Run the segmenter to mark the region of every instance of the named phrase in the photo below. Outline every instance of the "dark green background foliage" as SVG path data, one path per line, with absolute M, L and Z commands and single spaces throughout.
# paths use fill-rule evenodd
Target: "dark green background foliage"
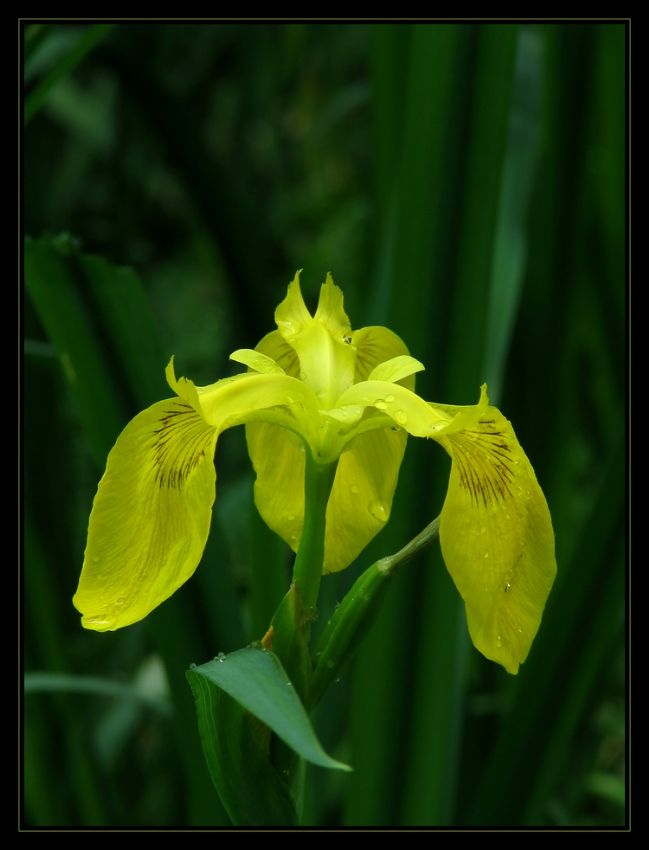
M 25 36 L 24 220 L 26 237 L 25 358 L 25 669 L 29 676 L 24 729 L 25 817 L 30 825 L 206 825 L 227 823 L 203 763 L 185 669 L 262 636 L 288 582 L 290 555 L 253 511 L 252 476 L 241 429 L 223 435 L 217 451 L 219 492 L 208 550 L 194 579 L 145 621 L 115 634 L 85 633 L 70 602 L 81 566 L 88 514 L 107 451 L 132 414 L 167 394 L 162 369 L 175 352 L 178 372 L 206 384 L 235 371 L 226 356 L 237 347 L 252 347 L 273 325 L 272 314 L 296 268 L 304 268 L 303 289 L 311 306 L 327 270 L 343 286 L 352 325 L 387 324 L 427 366 L 417 387 L 428 400 L 473 404 L 483 380 L 516 429 L 548 498 L 555 525 L 559 573 L 536 644 L 516 679 L 478 655 L 468 642 L 463 609 L 436 547 L 396 577 L 378 622 L 317 712 L 316 724 L 328 752 L 354 766 L 351 775 L 309 768 L 309 824 L 620 825 L 624 819 L 625 28 L 623 24 L 505 25 L 241 25 L 214 23 L 199 25 L 27 25 Z M 321 624 L 361 569 L 404 544 L 440 511 L 450 462 L 436 444 L 410 440 L 389 525 L 349 571 L 323 580 Z

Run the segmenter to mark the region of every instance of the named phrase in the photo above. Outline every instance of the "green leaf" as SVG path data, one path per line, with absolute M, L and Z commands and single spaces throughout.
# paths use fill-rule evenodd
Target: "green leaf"
M 199 732 L 209 772 L 224 808 L 235 825 L 284 826 L 297 824 L 297 815 L 287 785 L 269 761 L 267 749 L 268 737 L 264 747 L 263 729 L 255 726 L 256 720 L 211 680 L 199 672 L 199 668 L 191 668 L 186 674 L 195 698 Z
M 75 249 L 71 241 L 63 237 L 56 240 L 45 238 L 37 240 L 27 239 L 25 247 L 25 282 L 27 291 L 46 333 L 57 351 L 69 389 L 77 407 L 98 464 L 103 464 L 107 453 L 127 418 L 123 403 L 115 383 L 115 374 L 111 370 L 99 341 L 88 303 L 87 290 L 79 278 L 75 260 Z
M 279 659 L 272 652 L 252 646 L 217 658 L 188 672 L 190 684 L 194 677 L 203 677 L 222 689 L 265 724 L 300 756 L 311 763 L 323 767 L 348 771 L 348 766 L 329 757 L 321 747 L 305 710 Z

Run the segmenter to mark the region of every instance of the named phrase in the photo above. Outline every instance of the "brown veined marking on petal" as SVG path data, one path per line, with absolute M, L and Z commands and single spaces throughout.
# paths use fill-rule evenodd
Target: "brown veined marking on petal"
M 189 405 L 179 401 L 170 403 L 175 405 L 175 409 L 169 409 L 160 420 L 161 427 L 153 431 L 153 443 L 155 479 L 160 488 L 180 489 L 201 460 L 205 457 L 206 449 L 214 435 L 214 430 L 206 424 L 197 412 Z
M 460 485 L 470 493 L 472 506 L 478 507 L 481 499 L 485 508 L 492 501 L 504 501 L 512 496 L 510 486 L 513 481 L 514 475 L 511 465 L 511 449 L 505 440 L 502 431 L 493 430 L 495 425 L 494 420 L 480 420 L 479 424 L 491 430 L 482 430 L 466 429 L 453 435 L 454 460 L 457 465 Z

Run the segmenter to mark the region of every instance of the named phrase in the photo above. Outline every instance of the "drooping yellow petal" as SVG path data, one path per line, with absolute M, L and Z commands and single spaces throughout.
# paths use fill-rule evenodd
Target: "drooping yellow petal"
M 304 491 L 305 455 L 303 447 L 295 436 L 283 428 L 264 422 L 256 422 L 246 425 L 246 437 L 249 453 L 256 475 L 254 490 L 255 505 L 265 523 L 296 552 L 300 540 L 304 518 Z
M 469 408 L 443 408 L 448 413 L 454 411 L 463 421 L 463 428 L 451 428 L 436 437 L 452 457 L 449 487 L 441 515 L 440 539 L 443 556 L 449 572 L 465 603 L 469 631 L 475 647 L 488 658 L 501 664 L 513 675 L 526 658 L 539 627 L 544 607 L 556 574 L 553 531 L 548 507 L 531 465 L 516 437 L 511 424 L 496 408 L 487 405 L 483 402 L 475 407 L 472 421 Z
M 106 469 L 98 488 L 90 519 L 83 569 L 73 603 L 82 614 L 82 624 L 87 628 L 100 631 L 113 630 L 140 620 L 167 598 L 193 574 L 201 558 L 208 535 L 215 492 L 215 475 L 213 459 L 217 434 L 190 405 L 179 398 L 159 402 L 136 416 L 124 429 L 108 457 Z
M 395 431 L 389 427 L 361 434 L 354 439 L 340 457 L 326 515 L 325 551 L 324 573 L 338 572 L 351 564 L 388 521 L 407 440 L 407 434 L 401 430 Z
M 326 521 L 324 573 L 336 572 L 349 565 L 384 526 L 389 518 L 400 465 L 404 454 L 407 436 L 404 432 L 386 428 L 359 435 L 341 455 L 327 511 Z M 248 449 L 256 475 L 254 494 L 256 507 L 267 525 L 296 552 L 299 545 L 304 519 L 304 478 L 305 454 L 298 440 L 283 428 L 262 422 L 254 422 L 245 426 Z

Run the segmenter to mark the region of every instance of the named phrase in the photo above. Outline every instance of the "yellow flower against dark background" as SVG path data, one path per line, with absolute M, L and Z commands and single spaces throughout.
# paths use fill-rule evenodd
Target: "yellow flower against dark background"
M 452 457 L 451 475 L 440 523 L 440 539 L 445 562 L 466 606 L 469 631 L 477 649 L 513 674 L 529 654 L 556 571 L 552 526 L 547 505 L 532 468 L 509 423 L 489 402 L 484 385 L 477 405 L 462 407 L 428 403 L 414 392 L 414 374 L 424 369 L 397 335 L 385 327 L 368 327 L 353 331 L 343 307 L 343 294 L 328 275 L 313 317 L 303 301 L 297 273 L 275 315 L 277 329 L 263 338 L 255 350 L 236 350 L 230 358 L 248 367 L 248 372 L 200 388 L 187 378 L 176 379 L 172 361 L 167 368 L 167 380 L 177 397 L 158 402 L 127 424 L 110 454 L 91 514 L 83 571 L 73 604 L 83 613 L 83 626 L 101 631 L 117 629 L 140 620 L 181 586 L 196 571 L 208 538 L 216 478 L 213 459 L 218 437 L 225 429 L 245 423 L 250 457 L 256 472 L 255 501 L 263 520 L 297 552 L 304 522 L 305 451 L 317 465 L 338 464 L 327 508 L 323 573 L 339 571 L 349 565 L 388 521 L 407 435 L 437 440 Z

